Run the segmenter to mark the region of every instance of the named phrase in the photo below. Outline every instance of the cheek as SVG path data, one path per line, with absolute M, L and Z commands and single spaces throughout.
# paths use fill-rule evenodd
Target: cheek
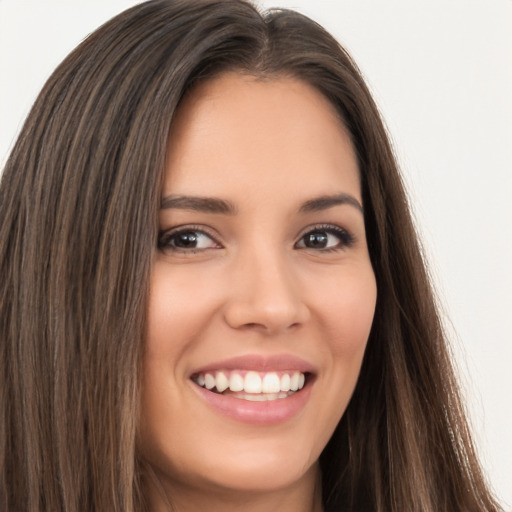
M 212 279 L 212 273 L 185 271 L 178 271 L 161 262 L 156 262 L 151 281 L 148 315 L 148 327 L 146 339 L 146 353 L 149 357 L 157 352 L 165 352 L 177 360 L 182 352 L 192 347 L 206 330 L 213 317 L 219 301 L 219 284 Z
M 330 435 L 344 413 L 356 386 L 373 320 L 377 294 L 376 284 L 373 271 L 370 266 L 363 272 L 359 271 L 352 274 L 346 274 L 337 281 L 333 280 L 329 295 L 323 301 L 318 303 L 318 314 L 322 321 L 326 343 L 322 346 L 327 364 L 321 380 L 329 384 L 332 406 L 325 421 L 331 425 Z
M 327 292 L 317 297 L 315 309 L 326 331 L 326 336 L 330 343 L 330 350 L 337 356 L 362 358 L 371 328 L 374 316 L 377 294 L 376 283 L 372 268 L 369 266 L 346 273 L 338 279 L 331 278 Z
M 311 306 L 314 310 L 312 317 L 318 321 L 323 342 L 316 345 L 315 350 L 320 353 L 323 363 L 318 376 L 318 385 L 315 390 L 317 401 L 323 405 L 315 413 L 314 423 L 322 426 L 322 430 L 317 437 L 317 452 L 321 453 L 346 410 L 358 381 L 362 362 L 373 320 L 377 291 L 373 270 L 369 267 L 352 273 L 339 274 L 339 279 L 331 277 L 328 286 L 324 286 L 324 293 L 310 294 Z

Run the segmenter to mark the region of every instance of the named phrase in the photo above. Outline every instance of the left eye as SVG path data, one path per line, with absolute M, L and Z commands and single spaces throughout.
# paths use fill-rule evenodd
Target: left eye
M 297 243 L 295 247 L 321 250 L 334 250 L 349 246 L 353 241 L 351 235 L 341 228 L 328 227 L 330 228 L 317 228 L 310 231 L 303 235 Z
M 208 235 L 202 231 L 186 229 L 165 235 L 160 238 L 159 245 L 162 248 L 166 248 L 172 250 L 198 250 L 212 248 L 217 248 L 218 244 Z

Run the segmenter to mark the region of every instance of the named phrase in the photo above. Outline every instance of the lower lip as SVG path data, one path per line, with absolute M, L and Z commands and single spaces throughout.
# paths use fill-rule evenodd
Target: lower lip
M 300 390 L 285 398 L 259 402 L 254 402 L 212 392 L 192 382 L 191 383 L 196 391 L 211 407 L 221 414 L 240 422 L 263 425 L 275 424 L 287 421 L 295 416 L 300 410 L 304 408 L 309 398 L 312 385 L 312 382 L 307 382 L 305 386 Z

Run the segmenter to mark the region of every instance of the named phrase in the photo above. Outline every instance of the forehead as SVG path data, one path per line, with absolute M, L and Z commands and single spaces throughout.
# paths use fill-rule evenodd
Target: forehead
M 194 88 L 184 99 L 178 110 L 170 133 L 164 193 L 222 194 L 231 185 L 234 190 L 237 183 L 242 187 L 283 187 L 287 190 L 314 188 L 311 193 L 333 193 L 332 188 L 348 188 L 350 192 L 359 197 L 359 173 L 354 149 L 347 131 L 333 105 L 317 90 L 301 80 L 285 77 L 262 79 L 235 73 L 227 73 Z

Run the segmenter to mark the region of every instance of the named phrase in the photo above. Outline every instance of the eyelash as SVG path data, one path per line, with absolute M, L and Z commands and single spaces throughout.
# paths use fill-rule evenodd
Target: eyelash
M 173 246 L 172 241 L 176 239 L 179 235 L 183 235 L 191 233 L 196 234 L 204 235 L 211 239 L 216 246 L 215 248 L 221 248 L 221 246 L 212 234 L 205 230 L 204 226 L 197 226 L 191 225 L 189 226 L 185 226 L 160 233 L 158 239 L 158 248 L 162 250 L 166 249 L 175 252 L 194 254 L 205 249 L 199 248 L 182 248 Z
M 160 233 L 158 239 L 158 249 L 175 252 L 192 254 L 209 249 L 215 249 L 222 248 L 213 235 L 208 232 L 203 226 L 196 226 L 192 225 L 178 228 L 168 231 Z M 309 226 L 300 236 L 299 240 L 294 244 L 294 248 L 303 249 L 307 249 L 320 252 L 334 252 L 349 248 L 354 244 L 355 238 L 345 229 L 335 225 L 327 224 Z M 190 248 L 176 247 L 173 243 L 178 236 L 187 234 L 203 235 L 208 237 L 216 247 L 199 248 L 193 247 Z M 304 246 L 298 247 L 299 243 L 304 241 L 305 236 L 315 234 L 313 233 L 332 235 L 338 238 L 339 242 L 334 247 L 316 248 Z
M 327 224 L 309 226 L 300 237 L 298 242 L 294 245 L 294 247 L 308 235 L 315 233 L 326 233 L 329 235 L 333 235 L 338 238 L 339 242 L 336 246 L 332 247 L 317 249 L 305 247 L 303 248 L 325 252 L 334 252 L 349 248 L 354 244 L 355 240 L 354 236 L 345 229 L 335 225 Z

